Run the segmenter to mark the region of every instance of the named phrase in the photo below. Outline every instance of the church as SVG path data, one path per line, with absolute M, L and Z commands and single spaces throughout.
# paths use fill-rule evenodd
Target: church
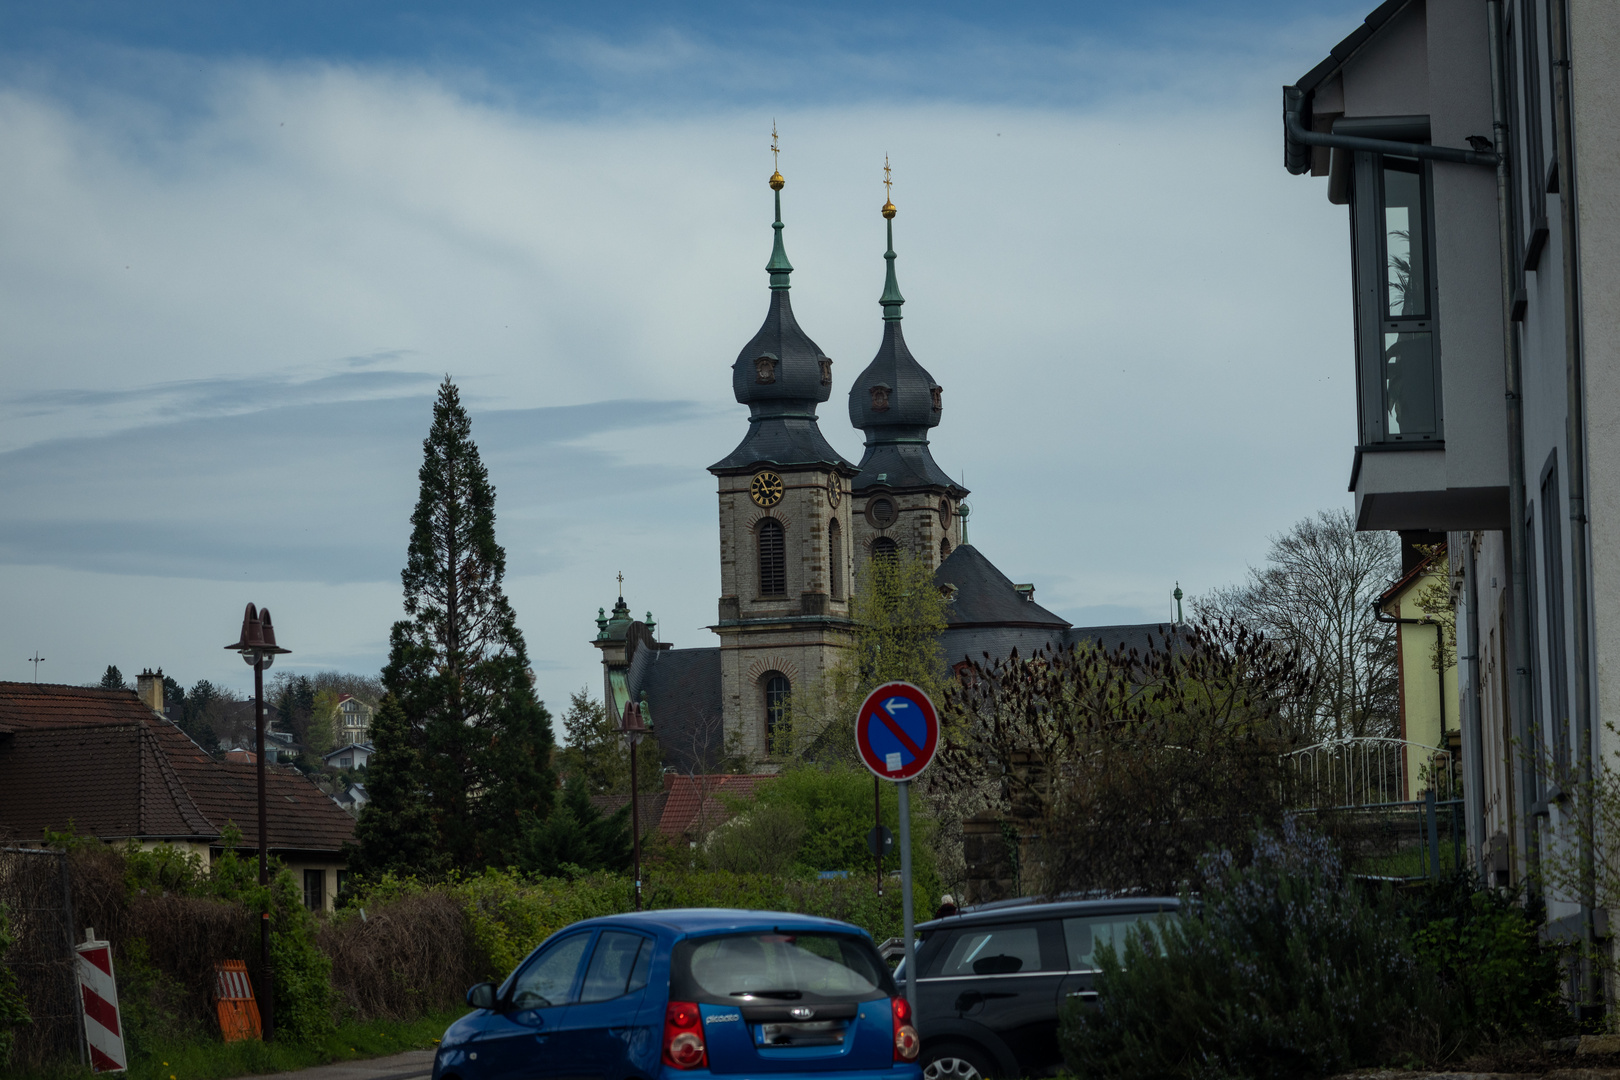
M 905 345 L 893 239 L 894 203 L 882 205 L 888 236 L 880 343 L 875 356 L 848 388 L 849 422 L 865 436 L 859 465 L 843 457 L 821 433 L 817 409 L 834 393 L 833 363 L 794 319 L 781 208 L 784 178 L 774 171 L 769 182 L 775 197 L 774 245 L 768 265 L 769 303 L 763 324 L 731 365 L 735 400 L 749 407 L 748 428 L 735 448 L 708 469 L 717 479 L 721 587 L 712 647 L 678 649 L 657 639 L 653 618 L 634 619 L 622 594 L 611 612 L 599 610 L 594 644 L 601 652 L 607 713 L 619 718 L 630 701 L 641 702 L 668 764 L 681 772 L 711 770 L 724 751 L 738 750 L 769 768 L 771 733 L 792 693 L 814 692 L 851 643 L 850 594 L 860 561 L 904 551 L 929 562 L 949 605 L 941 652 L 949 666 L 1087 642 L 1139 648 L 1172 628 L 1158 624 L 1079 628 L 1034 603 L 1034 585 L 1016 584 L 966 541 L 969 491 L 951 479 L 932 457 L 929 434 L 942 422 L 945 392 Z

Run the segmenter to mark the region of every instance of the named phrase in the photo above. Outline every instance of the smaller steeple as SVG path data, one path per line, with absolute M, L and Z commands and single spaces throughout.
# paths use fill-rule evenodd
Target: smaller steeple
M 786 290 L 791 288 L 789 277 L 793 269 L 785 253 L 782 232 L 784 228 L 781 211 L 781 191 L 785 185 L 785 180 L 779 172 L 779 151 L 777 130 L 773 119 L 771 151 L 773 155 L 773 173 L 768 182 L 774 193 L 775 205 L 774 237 L 773 252 L 766 268 L 770 275 L 770 290 Z
M 887 235 L 887 249 L 884 257 L 887 265 L 885 287 L 880 302 L 884 312 L 883 321 L 898 321 L 902 319 L 901 307 L 905 301 L 898 288 L 895 267 L 896 255 L 893 244 L 893 220 L 897 212 L 891 196 L 891 170 L 888 158 L 885 154 L 884 177 L 886 200 L 882 208 L 882 216 L 886 219 Z

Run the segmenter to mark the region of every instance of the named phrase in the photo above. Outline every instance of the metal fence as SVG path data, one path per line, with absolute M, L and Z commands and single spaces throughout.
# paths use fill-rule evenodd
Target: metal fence
M 1432 790 L 1440 800 L 1450 800 L 1461 795 L 1456 762 L 1451 751 L 1407 740 L 1384 737 L 1355 737 L 1329 740 L 1287 754 L 1285 760 L 1290 764 L 1298 805 L 1311 809 L 1379 806 L 1421 799 L 1423 791 Z
M 74 951 L 71 880 L 66 854 L 62 852 L 0 847 L 0 901 L 9 915 L 13 944 L 4 957 L 5 966 L 16 974 L 33 1023 L 19 1031 L 12 1056 L 14 1064 L 39 1065 L 64 1059 L 84 1061 L 83 1037 L 77 994 L 76 955 Z

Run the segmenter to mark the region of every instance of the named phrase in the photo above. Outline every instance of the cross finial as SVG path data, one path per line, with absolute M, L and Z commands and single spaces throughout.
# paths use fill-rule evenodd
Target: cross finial
M 889 158 L 885 154 L 884 179 L 886 201 L 891 201 L 892 192 L 891 187 L 892 182 Z
M 39 663 L 44 662 L 45 658 L 39 655 L 37 648 L 32 656 L 28 660 L 33 664 L 34 670 L 34 681 L 37 682 L 38 672 L 38 667 Z
M 623 587 L 624 576 L 620 570 L 617 575 L 617 580 L 619 584 L 619 596 L 621 600 L 623 597 Z
M 775 119 L 773 119 L 771 150 L 773 157 L 773 171 L 779 171 L 779 163 L 778 156 L 779 152 L 778 141 L 778 136 Z

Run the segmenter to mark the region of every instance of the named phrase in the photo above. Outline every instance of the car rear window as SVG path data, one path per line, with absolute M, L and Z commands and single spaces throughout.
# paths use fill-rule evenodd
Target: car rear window
M 1099 969 L 1097 954 L 1101 951 L 1112 947 L 1119 960 L 1123 963 L 1127 931 L 1138 926 L 1156 941 L 1160 933 L 1158 919 L 1160 911 L 1127 914 L 1115 914 L 1064 919 L 1063 924 L 1070 971 L 1094 971 Z M 1173 912 L 1163 913 L 1172 918 L 1176 917 Z
M 676 945 L 672 959 L 672 995 L 675 999 L 734 1004 L 823 1000 L 858 1001 L 893 995 L 893 981 L 869 941 L 859 937 L 816 932 L 773 931 L 722 935 L 682 941 Z

